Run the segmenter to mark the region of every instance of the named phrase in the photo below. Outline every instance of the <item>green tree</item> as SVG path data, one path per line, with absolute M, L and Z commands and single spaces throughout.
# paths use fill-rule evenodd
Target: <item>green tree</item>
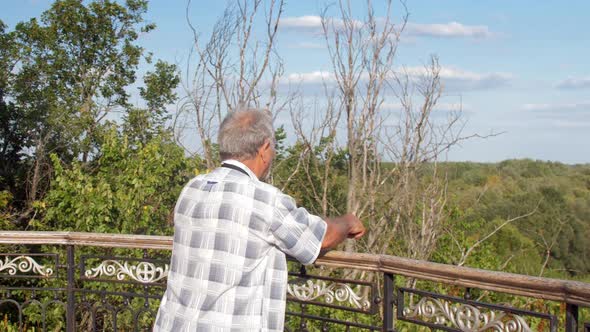
M 22 189 L 22 171 L 24 164 L 24 150 L 28 147 L 29 143 L 27 139 L 26 120 L 25 114 L 12 102 L 8 101 L 8 96 L 12 71 L 16 62 L 16 58 L 17 49 L 14 43 L 14 33 L 7 33 L 5 24 L 0 20 L 0 189 L 12 193 L 20 192 L 16 195 L 21 199 Z
M 145 76 L 145 85 L 139 92 L 148 107 L 144 109 L 133 107 L 129 102 L 128 87 L 136 82 L 136 73 L 145 50 L 136 44 L 139 36 L 155 28 L 153 24 L 144 23 L 143 16 L 147 10 L 147 0 L 127 0 L 123 2 L 106 0 L 87 3 L 75 0 L 57 0 L 38 18 L 19 23 L 12 32 L 5 32 L 5 25 L 0 23 L 0 70 L 0 107 L 2 111 L 0 118 L 2 164 L 0 164 L 2 187 L 10 191 L 16 202 L 22 202 L 21 211 L 13 222 L 24 228 L 36 212 L 34 205 L 42 200 L 50 185 L 53 165 L 48 156 L 55 154 L 67 168 L 69 164 L 78 160 L 83 170 L 94 165 L 93 160 L 101 157 L 105 134 L 109 129 L 106 123 L 107 116 L 115 111 L 125 114 L 129 140 L 146 144 L 152 137 L 165 132 L 166 106 L 177 98 L 174 90 L 179 82 L 175 66 L 158 60 L 154 70 Z M 151 63 L 151 56 L 146 56 L 144 60 Z
M 135 73 L 144 49 L 134 44 L 141 32 L 148 32 L 154 28 L 152 24 L 142 25 L 142 16 L 147 9 L 147 2 L 140 0 L 127 0 L 124 5 L 110 1 L 96 1 L 87 5 L 75 0 L 55 1 L 49 10 L 42 14 L 40 21 L 34 18 L 27 22 L 19 23 L 16 27 L 17 42 L 20 46 L 21 67 L 16 76 L 14 91 L 16 101 L 31 112 L 43 112 L 34 135 L 37 141 L 37 150 L 41 150 L 41 145 L 51 145 L 61 150 L 60 156 L 72 158 L 80 157 L 84 163 L 91 157 L 97 128 L 106 115 L 117 107 L 128 106 L 128 94 L 124 89 L 135 81 Z
M 133 146 L 130 142 L 127 135 L 118 133 L 114 126 L 105 132 L 104 143 L 100 155 L 90 168 L 83 167 L 81 162 L 76 161 L 66 168 L 55 154 L 52 158 L 56 175 L 46 199 L 47 213 L 44 220 L 32 223 L 37 229 L 52 230 L 71 230 L 91 232 L 145 234 L 170 234 L 172 229 L 171 224 L 171 212 L 182 187 L 197 168 L 198 160 L 186 158 L 182 149 L 171 140 L 170 135 L 162 134 L 155 136 L 144 144 Z
M 124 132 L 128 135 L 130 139 L 139 143 L 145 143 L 155 135 L 165 129 L 165 123 L 170 117 L 170 113 L 166 111 L 166 106 L 173 103 L 178 99 L 175 90 L 180 81 L 177 66 L 161 61 L 157 61 L 153 72 L 148 72 L 144 78 L 144 87 L 139 88 L 141 96 L 147 104 L 147 108 L 128 108 L 124 121 Z

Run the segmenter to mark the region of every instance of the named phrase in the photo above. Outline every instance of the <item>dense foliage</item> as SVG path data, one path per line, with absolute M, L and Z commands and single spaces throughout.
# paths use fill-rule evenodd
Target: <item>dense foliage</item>
M 590 247 L 585 239 L 590 238 L 590 165 L 568 165 L 552 162 L 526 160 L 509 160 L 494 164 L 462 163 L 449 163 L 445 165 L 449 180 L 449 188 L 452 204 L 456 211 L 450 226 L 450 231 L 436 256 L 439 261 L 456 263 L 457 247 L 452 244 L 451 233 L 463 247 L 471 245 L 506 221 L 517 216 L 530 215 L 507 224 L 485 242 L 467 261 L 467 265 L 499 270 L 505 270 L 534 275 L 542 274 L 544 264 L 548 269 L 544 275 L 557 276 L 587 276 L 590 271 Z
M 170 233 L 166 221 L 179 188 L 194 170 L 193 159 L 185 158 L 183 149 L 174 143 L 171 129 L 165 125 L 169 115 L 166 108 L 177 100 L 176 88 L 180 80 L 175 65 L 159 61 L 143 76 L 143 86 L 136 76 L 140 63 L 150 66 L 153 57 L 137 44 L 138 35 L 154 30 L 155 25 L 143 22 L 143 16 L 147 10 L 147 0 L 129 0 L 123 3 L 111 1 L 97 1 L 86 4 L 75 0 L 55 1 L 41 17 L 17 24 L 14 31 L 7 31 L 6 25 L 0 21 L 0 186 L 0 223 L 3 229 L 54 230 L 61 229 L 106 232 L 153 233 Z M 133 85 L 140 85 L 134 94 L 143 98 L 138 106 L 129 103 Z

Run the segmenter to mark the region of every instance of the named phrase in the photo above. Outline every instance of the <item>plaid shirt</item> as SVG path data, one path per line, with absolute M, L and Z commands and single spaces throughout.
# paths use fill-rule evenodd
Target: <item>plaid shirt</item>
M 196 176 L 184 188 L 176 204 L 174 219 L 175 228 L 172 255 L 167 287 L 156 318 L 155 331 L 282 331 L 284 326 L 287 274 L 286 253 L 304 264 L 312 264 L 319 254 L 322 241 L 326 231 L 326 224 L 320 217 L 309 214 L 305 209 L 297 207 L 293 199 L 273 186 L 259 181 L 245 165 L 233 160 L 225 163 L 237 166 L 242 170 L 220 167 L 208 174 Z

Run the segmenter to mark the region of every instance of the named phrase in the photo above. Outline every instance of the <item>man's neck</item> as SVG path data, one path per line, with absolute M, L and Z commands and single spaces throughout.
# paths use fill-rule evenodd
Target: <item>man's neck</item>
M 259 175 L 257 164 L 255 161 L 251 160 L 239 160 L 240 162 L 246 166 L 259 178 L 260 174 Z
M 236 166 L 244 166 L 248 168 L 249 173 L 251 173 L 254 177 L 255 175 L 255 179 L 260 179 L 260 173 L 257 172 L 256 167 L 256 163 L 252 160 L 243 160 L 229 159 L 222 162 L 228 162 L 236 164 L 239 164 Z

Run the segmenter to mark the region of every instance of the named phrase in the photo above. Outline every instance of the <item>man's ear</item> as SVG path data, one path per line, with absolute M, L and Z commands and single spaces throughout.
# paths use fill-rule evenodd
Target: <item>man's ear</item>
M 269 149 L 271 149 L 270 141 L 269 140 L 265 140 L 262 146 L 261 145 L 258 151 L 259 154 L 264 161 L 265 158 L 265 152 Z
M 267 139 L 263 145 L 263 147 L 265 151 L 271 149 L 272 149 L 271 143 L 270 140 Z

